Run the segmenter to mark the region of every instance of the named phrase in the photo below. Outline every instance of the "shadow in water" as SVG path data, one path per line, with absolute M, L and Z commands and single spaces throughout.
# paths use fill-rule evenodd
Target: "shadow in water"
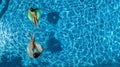
M 2 10 L 1 9 L 0 15 L 0 19 L 4 13 L 5 13 L 8 8 L 9 2 L 11 0 L 6 0 L 6 4 Z M 2 2 L 2 0 L 0 0 L 1 4 Z
M 39 62 L 39 64 L 34 64 L 33 62 L 31 67 L 38 67 L 38 65 L 46 67 L 51 63 L 48 62 Z
M 2 0 L 0 0 L 0 5 L 2 2 Z
M 99 64 L 101 65 L 89 66 L 87 67 L 120 67 L 120 64 Z
M 48 13 L 47 16 L 47 20 L 52 24 L 57 24 L 58 21 L 60 17 L 59 16 L 59 12 L 50 12 L 52 13 Z
M 62 47 L 60 46 L 62 46 L 61 42 L 54 37 L 54 32 L 51 32 L 50 36 L 49 37 L 49 38 L 46 43 L 47 43 L 47 48 L 51 53 L 55 53 L 61 51 L 62 51 Z
M 8 58 L 4 55 L 1 60 L 3 61 L 0 63 L 0 67 L 22 67 L 21 60 L 23 59 L 20 57 L 15 57 L 15 58 L 8 62 L 6 61 L 10 59 Z

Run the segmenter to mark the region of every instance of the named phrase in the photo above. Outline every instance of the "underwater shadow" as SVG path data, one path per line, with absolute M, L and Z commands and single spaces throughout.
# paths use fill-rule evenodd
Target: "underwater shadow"
M 48 22 L 50 22 L 52 24 L 57 24 L 60 17 L 59 14 L 59 12 L 52 12 L 47 14 L 47 18 Z
M 0 0 L 0 5 L 2 2 L 2 0 Z
M 0 15 L 0 19 L 4 13 L 5 13 L 8 8 L 9 2 L 11 0 L 6 0 L 6 4 L 4 8 L 1 10 Z M 2 1 L 3 0 L 0 1 L 1 3 Z
M 39 62 L 39 65 L 42 66 L 46 67 L 51 64 L 48 62 Z M 35 64 L 33 62 L 31 67 L 38 67 L 38 64 Z
M 91 67 L 120 67 L 120 64 L 100 64 L 100 65 L 88 66 Z
M 22 67 L 21 60 L 23 59 L 20 57 L 16 57 L 13 59 L 12 57 L 12 60 L 8 62 L 6 61 L 10 59 L 5 56 L 5 55 L 1 57 L 3 58 L 1 59 L 2 61 L 0 64 L 1 67 L 20 67 L 18 66 Z
M 62 51 L 63 48 L 61 47 L 62 45 L 62 43 L 54 37 L 54 32 L 51 32 L 50 36 L 49 37 L 49 38 L 46 43 L 47 43 L 47 49 L 52 53 L 54 53 Z

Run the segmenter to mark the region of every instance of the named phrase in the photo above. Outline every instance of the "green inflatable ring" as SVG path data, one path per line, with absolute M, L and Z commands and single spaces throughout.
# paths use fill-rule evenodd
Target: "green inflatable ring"
M 28 17 L 30 21 L 34 22 L 34 18 L 31 12 L 28 12 Z M 40 11 L 39 10 L 35 10 L 37 16 L 37 20 L 41 19 L 40 18 Z

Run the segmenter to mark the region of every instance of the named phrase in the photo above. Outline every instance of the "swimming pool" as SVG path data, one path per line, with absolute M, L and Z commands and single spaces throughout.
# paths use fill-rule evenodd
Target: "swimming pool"
M 101 67 L 111 64 L 110 66 L 120 66 L 120 25 L 120 4 L 119 6 L 120 2 L 119 0 L 73 0 L 75 1 L 69 0 L 28 0 L 30 1 L 24 0 L 0 0 L 0 53 L 0 67 L 31 67 L 75 67 L 86 66 Z M 26 51 L 27 45 L 29 44 L 30 40 L 28 36 L 28 32 L 32 33 L 32 34 L 36 33 L 35 40 L 39 43 L 44 47 L 44 51 L 40 57 L 36 59 L 33 59 L 29 57 Z M 28 19 L 27 14 L 27 10 L 31 8 L 31 7 L 36 8 L 41 8 L 41 18 L 39 22 L 40 24 L 40 29 L 34 29 L 34 24 Z M 53 19 L 56 18 L 55 20 Z

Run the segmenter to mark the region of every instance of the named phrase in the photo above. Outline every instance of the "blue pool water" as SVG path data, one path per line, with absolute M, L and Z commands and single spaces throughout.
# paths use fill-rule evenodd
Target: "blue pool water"
M 0 67 L 80 67 L 84 66 L 97 67 L 120 67 L 120 14 L 120 0 L 0 0 Z M 28 36 L 28 31 L 32 34 L 36 33 L 35 40 L 43 46 L 44 50 L 44 51 L 40 57 L 36 59 L 33 59 L 28 56 L 26 49 L 30 41 L 30 39 Z M 36 8 L 41 8 L 41 18 L 39 21 L 40 25 L 40 29 L 34 29 L 34 24 L 29 20 L 27 16 L 27 12 L 31 7 Z M 53 19 L 56 18 L 55 20 Z

